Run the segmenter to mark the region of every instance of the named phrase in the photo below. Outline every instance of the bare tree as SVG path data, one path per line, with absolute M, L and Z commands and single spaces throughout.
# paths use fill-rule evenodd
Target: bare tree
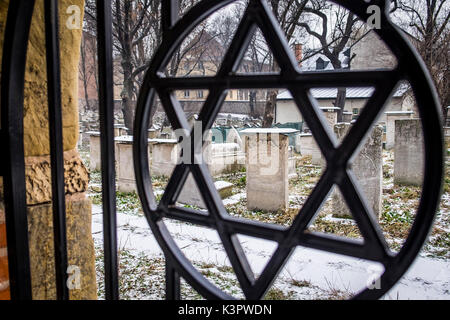
M 274 0 L 270 0 L 269 3 L 271 6 L 273 12 L 286 36 L 289 43 L 293 40 L 296 32 L 298 32 L 298 24 L 309 0 L 288 0 L 284 1 Z M 278 90 L 271 90 L 267 93 L 267 97 L 263 119 L 262 127 L 269 127 L 272 125 L 274 118 L 274 112 L 276 104 L 276 98 L 278 94 Z M 272 57 L 271 62 L 271 71 L 277 71 L 278 67 L 276 62 Z
M 343 68 L 343 62 L 341 59 L 341 55 L 348 47 L 350 40 L 357 40 L 351 38 L 358 33 L 355 29 L 357 29 L 358 21 L 357 16 L 341 7 L 330 4 L 322 0 L 312 0 L 303 10 L 312 16 L 320 25 L 319 30 L 314 30 L 309 23 L 299 22 L 298 25 L 304 28 L 310 36 L 313 36 L 320 44 L 320 49 L 314 52 L 321 53 L 329 59 L 333 69 L 338 70 Z M 338 115 L 338 122 L 342 121 L 342 116 L 344 111 L 346 96 L 346 88 L 338 88 L 337 97 L 334 105 L 339 108 Z M 346 67 L 348 68 L 352 57 L 350 57 Z
M 246 73 L 257 73 L 266 72 L 270 71 L 274 69 L 274 64 L 272 52 L 268 48 L 266 41 L 265 43 L 264 37 L 260 31 L 258 31 L 251 40 L 245 57 L 243 63 L 242 67 Z M 252 117 L 256 117 L 256 104 L 259 91 L 252 88 L 249 92 L 249 100 L 250 114 Z
M 450 105 L 450 23 L 450 7 L 447 0 L 394 0 L 392 9 L 394 21 L 409 35 L 422 57 L 436 85 L 441 102 L 445 119 L 447 118 L 447 112 L 446 107 Z
M 219 50 L 220 46 L 215 47 L 211 44 L 215 41 L 216 36 L 213 34 L 207 31 L 207 23 L 203 22 L 198 26 L 195 29 L 183 42 L 176 50 L 166 69 L 166 74 L 172 76 L 189 76 L 195 70 L 202 67 L 202 62 L 208 60 L 215 64 L 216 62 L 215 56 L 217 55 L 216 51 Z
M 85 102 L 85 108 L 90 109 L 91 107 L 89 99 L 97 97 L 90 97 L 91 87 L 94 87 L 93 91 L 98 92 L 97 71 L 97 63 L 96 44 L 95 37 L 91 34 L 91 30 L 83 30 L 83 34 L 81 44 L 80 59 L 79 74 L 79 78 L 82 82 Z
M 160 15 L 160 0 L 115 0 L 113 7 L 113 24 L 114 46 L 120 56 L 123 76 L 123 87 L 120 95 L 124 117 L 124 121 L 127 128 L 132 132 L 134 119 L 135 103 L 139 85 L 142 80 L 142 74 L 148 67 L 152 55 L 154 51 L 159 44 L 161 38 Z

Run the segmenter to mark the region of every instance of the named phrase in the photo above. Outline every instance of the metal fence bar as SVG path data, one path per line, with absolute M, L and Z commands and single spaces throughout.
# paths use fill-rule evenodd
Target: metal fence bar
M 8 254 L 10 289 L 11 299 L 18 299 L 23 300 L 32 298 L 30 268 L 28 238 L 25 173 L 23 135 L 23 114 L 25 66 L 29 33 L 35 0 L 15 0 L 9 2 L 3 49 L 1 87 L 1 126 L 4 133 L 2 141 L 4 148 L 3 154 L 5 169 L 3 179 Z
M 58 0 L 45 0 L 45 28 L 46 50 L 48 103 L 51 168 L 52 194 L 52 206 L 54 238 L 55 269 L 56 281 L 56 292 L 58 300 L 69 300 L 69 292 L 66 284 L 67 278 L 67 267 L 68 263 L 67 258 L 66 217 L 64 172 L 64 160 L 61 99 L 60 58 L 58 14 Z
M 97 23 L 98 41 L 99 77 L 99 103 L 100 119 L 101 141 L 101 160 L 102 182 L 103 218 L 104 250 L 105 284 L 105 298 L 109 300 L 119 300 L 118 269 L 117 243 L 116 201 L 115 190 L 115 163 L 114 140 L 114 111 L 112 45 L 112 30 L 111 1 L 107 0 L 97 0 Z
M 179 17 L 179 0 L 166 0 L 161 2 L 162 10 L 162 21 L 163 37 L 166 37 L 168 32 L 173 25 L 175 24 Z
M 181 300 L 180 285 L 180 278 L 178 274 L 175 269 L 175 268 L 172 267 L 172 264 L 169 259 L 166 259 L 166 300 Z

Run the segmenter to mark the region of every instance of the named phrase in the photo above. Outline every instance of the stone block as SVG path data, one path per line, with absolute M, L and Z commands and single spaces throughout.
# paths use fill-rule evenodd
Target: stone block
M 337 119 L 338 111 L 341 109 L 337 107 L 322 107 L 321 109 L 323 112 L 323 114 L 328 123 L 330 129 L 332 129 L 337 122 Z
M 67 236 L 68 264 L 79 268 L 81 279 L 80 288 L 76 289 L 70 290 L 70 299 L 74 300 L 85 299 L 92 300 L 97 298 L 94 245 L 91 233 L 91 200 L 81 197 L 68 197 L 66 202 Z M 46 203 L 28 207 L 28 220 L 30 255 L 30 262 L 32 286 L 32 295 L 34 300 L 47 300 L 56 298 L 56 294 L 54 266 L 54 253 L 53 230 L 52 207 L 51 203 Z
M 149 142 L 152 146 L 151 174 L 153 176 L 163 176 L 170 177 L 176 164 L 177 164 L 179 155 L 178 147 L 176 139 L 150 139 Z
M 322 155 L 321 151 L 312 134 L 308 133 L 298 135 L 298 145 L 296 145 L 296 150 L 303 156 L 312 156 L 312 164 L 315 165 L 321 166 L 325 165 L 325 160 Z
M 277 211 L 286 209 L 288 205 L 288 198 L 289 194 L 288 185 L 288 149 L 289 141 L 288 136 L 282 134 L 262 133 L 257 133 L 245 136 L 246 154 L 246 182 L 247 204 L 248 209 L 253 210 Z
M 289 179 L 292 179 L 297 178 L 296 165 L 297 160 L 296 157 L 289 157 L 288 162 L 288 175 Z
M 177 201 L 181 203 L 198 207 L 206 210 L 206 206 L 204 203 L 202 196 L 191 173 L 187 179 L 185 184 L 177 200 Z M 215 187 L 222 199 L 226 198 L 232 195 L 233 184 L 225 181 L 216 181 L 214 183 Z
M 90 136 L 90 143 L 89 141 L 90 149 L 90 162 L 89 167 L 90 171 L 94 171 L 102 169 L 101 168 L 101 150 L 100 137 L 100 133 L 98 132 L 89 132 Z
M 28 206 L 52 201 L 51 175 L 50 156 L 35 156 L 33 157 L 26 157 L 25 161 L 26 185 L 26 197 Z M 87 168 L 84 165 L 77 151 L 73 150 L 64 152 L 64 169 L 65 191 L 66 196 L 84 192 L 88 189 L 89 175 Z
M 214 176 L 226 173 L 229 173 L 241 171 L 245 166 L 245 154 L 237 143 L 207 143 L 203 153 L 205 161 L 207 164 L 211 174 Z
M 377 124 L 372 130 L 367 140 L 353 160 L 352 169 L 367 203 L 373 211 L 377 221 L 382 212 L 382 202 L 381 198 L 382 192 L 382 147 L 383 127 Z M 339 192 L 335 191 L 332 196 L 333 215 L 337 217 L 347 217 L 351 215 L 343 197 Z M 335 124 L 334 131 L 339 141 L 342 141 L 352 126 L 346 123 Z
M 424 163 L 424 142 L 421 121 L 418 119 L 411 119 L 407 120 L 395 120 L 395 141 L 394 164 L 394 184 L 409 185 L 421 186 L 423 181 Z
M 398 120 L 405 119 L 409 119 L 413 116 L 414 112 L 412 111 L 387 111 L 389 112 L 385 112 L 386 116 L 386 143 L 385 147 L 388 151 L 389 150 L 395 147 L 395 121 Z
M 119 124 L 115 124 L 117 125 L 114 125 L 114 136 L 117 137 L 127 135 L 128 131 L 128 129 L 124 126 Z

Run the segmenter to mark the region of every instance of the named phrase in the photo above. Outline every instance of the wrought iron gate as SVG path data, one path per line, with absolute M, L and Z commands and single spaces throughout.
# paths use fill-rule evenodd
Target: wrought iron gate
M 303 246 L 378 262 L 384 265 L 385 271 L 381 277 L 381 289 L 364 290 L 356 298 L 370 299 L 379 298 L 397 282 L 415 259 L 430 230 L 440 196 L 443 159 L 443 137 L 438 100 L 430 78 L 417 53 L 388 18 L 386 0 L 337 0 L 333 1 L 353 12 L 364 21 L 368 20 L 367 6 L 375 4 L 384 9 L 380 29 L 375 30 L 397 58 L 398 66 L 393 70 L 362 71 L 300 72 L 283 33 L 265 0 L 251 0 L 216 76 L 185 79 L 165 77 L 162 72 L 174 51 L 200 21 L 235 0 L 203 0 L 179 20 L 178 0 L 162 0 L 163 40 L 146 74 L 137 103 L 134 136 L 134 161 L 138 190 L 146 218 L 166 257 L 166 299 L 180 299 L 180 276 L 207 299 L 227 299 L 232 298 L 207 281 L 193 266 L 171 238 L 162 218 L 170 218 L 216 229 L 247 299 L 259 299 L 263 296 L 296 246 Z M 227 214 L 200 153 L 194 153 L 194 164 L 181 163 L 176 167 L 159 205 L 152 191 L 147 152 L 147 128 L 153 101 L 157 93 L 174 129 L 189 129 L 184 113 L 172 94 L 177 89 L 209 89 L 209 95 L 199 117 L 205 131 L 210 129 L 224 99 L 224 92 L 231 88 L 288 88 L 304 116 L 327 162 L 327 168 L 291 226 L 287 228 L 240 220 Z M 415 95 L 422 123 L 425 145 L 425 174 L 420 204 L 412 229 L 402 249 L 396 255 L 390 252 L 378 225 L 356 184 L 348 164 L 400 80 L 409 80 Z M 2 139 L 6 150 L 3 171 L 11 295 L 13 299 L 31 299 L 26 211 L 23 139 L 23 97 L 25 64 L 28 36 L 34 4 L 32 0 L 10 0 L 3 52 L 1 97 Z M 110 0 L 97 0 L 102 176 L 103 193 L 106 299 L 119 299 L 115 207 L 111 7 Z M 59 299 L 67 299 L 66 275 L 67 261 L 63 169 L 57 9 L 57 0 L 45 0 L 45 16 L 50 126 L 57 295 Z M 374 94 L 340 147 L 327 130 L 320 112 L 308 93 L 311 87 L 370 86 L 375 88 Z M 362 233 L 364 244 L 304 232 L 333 185 L 338 185 Z M 280 74 L 236 75 L 236 70 L 256 27 L 260 28 L 273 52 L 281 70 Z M 255 279 L 236 237 L 237 233 L 278 242 L 278 248 L 259 278 Z M 173 206 L 190 171 L 193 175 L 208 209 L 209 215 Z M 193 139 L 195 151 L 201 149 L 201 142 Z

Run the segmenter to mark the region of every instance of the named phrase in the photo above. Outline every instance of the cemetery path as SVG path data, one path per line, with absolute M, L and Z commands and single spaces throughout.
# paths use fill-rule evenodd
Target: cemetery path
M 372 279 L 383 270 L 379 265 L 361 260 L 322 252 L 306 248 L 298 248 L 294 253 L 274 284 L 277 291 L 271 291 L 271 298 L 306 299 L 339 299 L 348 297 L 370 284 Z M 215 230 L 175 221 L 166 221 L 167 226 L 177 243 L 184 253 L 204 275 L 222 289 L 239 298 L 243 297 L 217 234 Z M 425 257 L 419 257 L 407 273 L 397 285 L 388 292 L 384 299 L 450 299 L 450 261 Z M 136 257 L 144 255 L 161 263 L 162 267 L 158 269 L 161 274 L 157 276 L 158 281 L 164 279 L 162 253 L 143 216 L 118 211 L 118 236 L 119 250 L 125 250 Z M 253 270 L 256 275 L 260 273 L 275 249 L 275 244 L 269 241 L 240 236 L 239 238 Z M 101 254 L 103 240 L 102 229 L 102 210 L 100 205 L 93 205 L 93 217 L 92 232 L 96 246 L 97 254 Z M 138 299 L 160 299 L 164 297 L 163 284 L 158 292 L 150 294 L 145 291 L 146 285 L 140 290 L 136 290 L 127 298 Z M 191 298 L 197 296 L 187 295 Z M 151 277 L 146 279 L 152 281 Z

